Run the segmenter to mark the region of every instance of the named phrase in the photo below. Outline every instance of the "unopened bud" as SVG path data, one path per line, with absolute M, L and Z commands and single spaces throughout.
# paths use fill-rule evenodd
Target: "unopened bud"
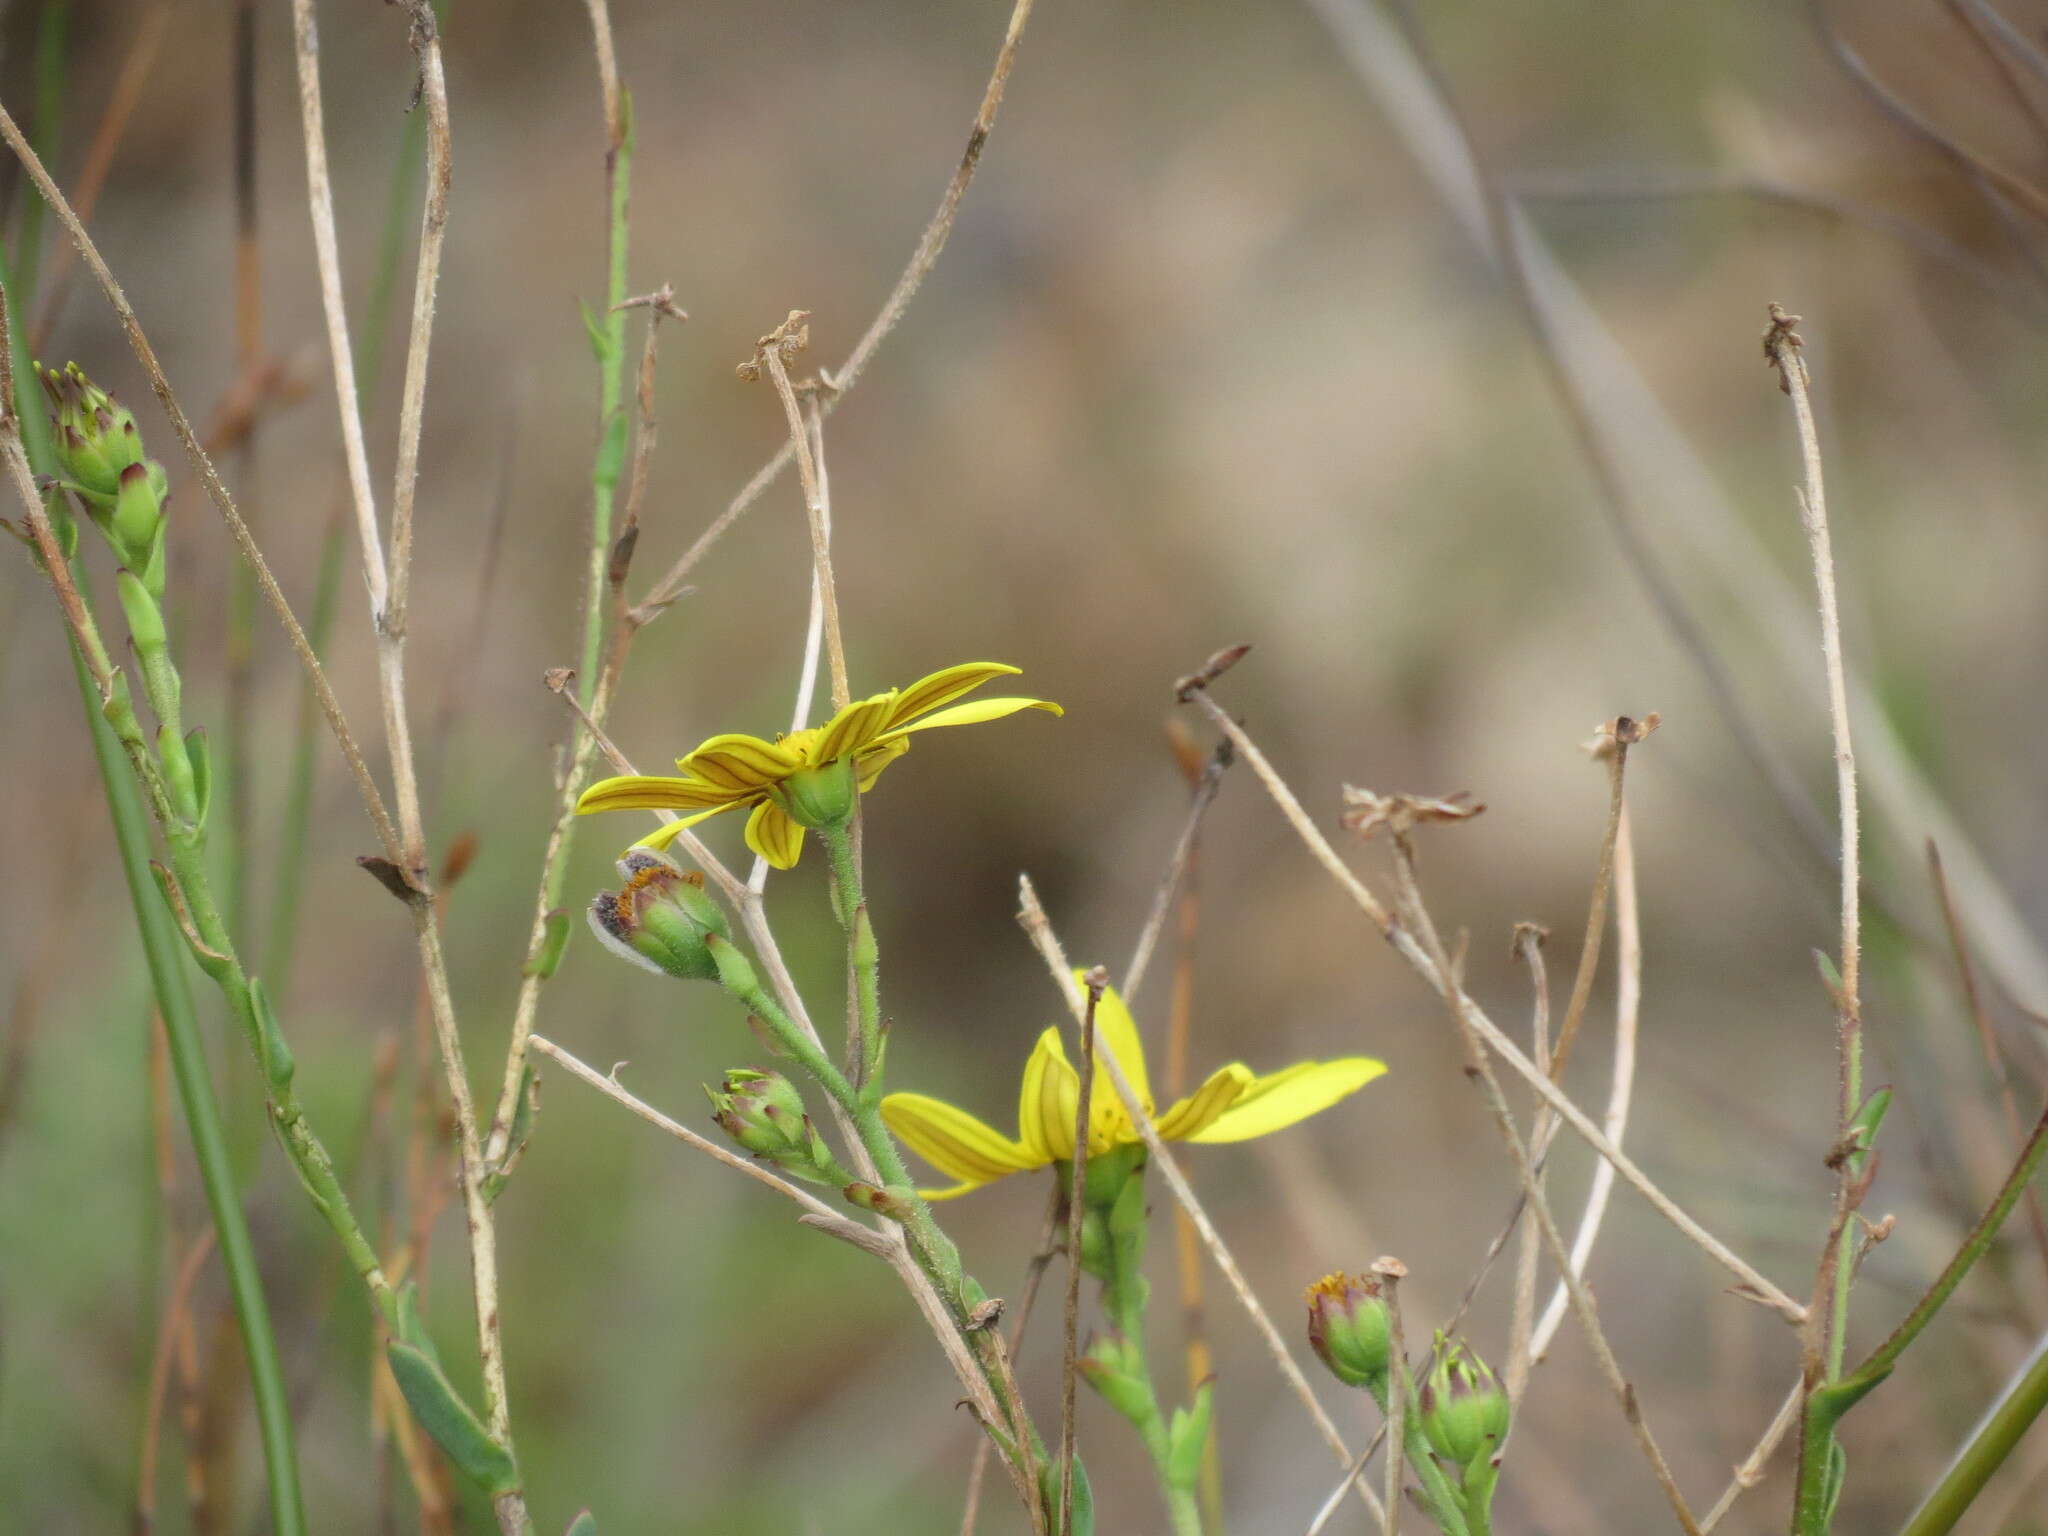
M 79 498 L 127 567 L 149 582 L 153 595 L 161 596 L 162 536 L 166 477 L 161 465 L 146 458 L 135 417 L 92 382 L 72 363 L 63 370 L 37 369 L 48 402 L 53 426 L 52 444 L 66 487 Z
M 1509 1399 L 1488 1366 L 1460 1340 L 1446 1340 L 1439 1336 L 1437 1365 L 1421 1388 L 1419 1405 L 1422 1430 L 1433 1450 L 1446 1461 L 1463 1469 L 1490 1460 L 1500 1449 L 1508 1430 L 1511 1413 Z
M 590 928 L 608 949 L 643 968 L 683 979 L 718 980 L 721 971 L 708 946 L 707 938 L 725 939 L 731 930 L 724 910 L 702 890 L 702 875 L 688 875 L 666 857 L 649 849 L 633 848 L 617 863 L 622 882 L 619 892 L 600 892 L 589 909 Z
M 1340 1381 L 1349 1386 L 1371 1386 L 1386 1380 L 1390 1358 L 1390 1326 L 1379 1280 L 1368 1276 L 1354 1277 L 1335 1271 L 1307 1288 L 1308 1338 L 1317 1356 Z
M 798 1090 L 780 1073 L 735 1069 L 727 1073 L 719 1090 L 706 1089 L 714 1109 L 714 1121 L 739 1145 L 757 1159 L 769 1163 L 794 1176 L 816 1183 L 845 1184 L 848 1176 L 839 1168 L 808 1116 Z

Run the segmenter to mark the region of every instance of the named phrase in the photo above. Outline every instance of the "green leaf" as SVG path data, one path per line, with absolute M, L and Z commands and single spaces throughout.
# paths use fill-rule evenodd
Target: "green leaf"
M 625 459 L 627 444 L 627 419 L 624 411 L 615 411 L 606 423 L 598 452 L 593 464 L 592 477 L 595 484 L 609 491 L 617 485 Z
M 1092 1492 L 1083 1463 L 1077 1454 L 1073 1463 L 1073 1517 L 1070 1525 L 1074 1536 L 1094 1536 L 1095 1526 Z M 1040 1471 L 1040 1489 L 1042 1502 L 1047 1514 L 1048 1529 L 1055 1531 L 1061 1529 L 1060 1490 L 1061 1480 L 1059 1462 L 1055 1459 L 1047 1461 Z
M 565 1536 L 597 1536 L 597 1523 L 590 1510 L 586 1509 L 578 1514 L 565 1532 Z
M 1168 1438 L 1167 1477 L 1175 1486 L 1192 1489 L 1197 1484 L 1207 1447 L 1212 1417 L 1214 1381 L 1212 1377 L 1198 1385 L 1192 1408 L 1178 1408 L 1173 1412 Z
M 544 918 L 544 932 L 542 945 L 528 969 L 527 974 L 536 976 L 544 981 L 552 978 L 558 968 L 566 947 L 571 928 L 568 908 L 554 908 Z
M 601 367 L 608 364 L 611 353 L 611 344 L 607 332 L 587 303 L 579 300 L 578 305 L 580 314 L 596 358 Z
M 196 806 L 195 822 L 203 827 L 206 822 L 210 808 L 213 785 L 213 779 L 208 741 L 204 727 L 196 727 L 185 736 L 186 751 L 191 769 Z
M 492 1496 L 518 1491 L 520 1480 L 516 1462 L 508 1451 L 493 1440 L 480 1419 L 462 1399 L 433 1358 L 411 1345 L 393 1340 L 387 1352 L 393 1374 L 417 1422 L 443 1450 L 460 1473 Z
M 295 1073 L 295 1061 L 268 997 L 267 990 L 260 978 L 251 978 L 249 984 L 251 1003 L 258 1032 L 261 1057 L 269 1083 L 274 1091 L 281 1092 L 289 1086 Z

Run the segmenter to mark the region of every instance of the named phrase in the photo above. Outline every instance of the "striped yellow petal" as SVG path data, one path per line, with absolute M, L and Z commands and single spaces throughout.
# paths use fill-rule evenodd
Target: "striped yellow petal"
M 996 677 L 1019 674 L 1020 669 L 1000 663 L 978 662 L 958 665 L 933 673 L 901 690 L 897 695 L 886 729 L 893 729 L 916 717 L 949 703 Z
M 1106 1046 L 1114 1056 L 1148 1115 L 1153 1115 L 1155 1108 L 1142 1041 L 1132 1015 L 1113 988 L 1105 988 L 1096 1008 L 1095 1023 L 1098 1043 Z M 1123 1102 L 1106 1070 L 1098 1062 L 1097 1077 L 1093 1090 L 1096 1105 L 1104 1100 L 1120 1109 Z M 1076 967 L 1074 977 L 1085 991 L 1085 972 Z
M 1316 1063 L 1302 1063 L 1253 1080 L 1240 1097 L 1204 1130 L 1186 1135 L 1183 1139 L 1204 1143 L 1228 1143 L 1271 1134 L 1327 1109 L 1383 1074 L 1387 1068 L 1381 1061 L 1363 1057 Z
M 711 784 L 747 794 L 764 790 L 805 766 L 801 756 L 785 747 L 747 734 L 725 734 L 710 738 L 677 763 L 687 773 Z
M 1045 1160 L 1034 1156 L 1023 1145 L 1004 1137 L 970 1113 L 937 1099 L 914 1093 L 898 1093 L 885 1096 L 879 1110 L 892 1133 L 934 1168 L 972 1188 L 1012 1174 L 1043 1165 Z
M 775 868 L 787 870 L 795 866 L 800 856 L 804 838 L 804 829 L 773 801 L 764 799 L 756 806 L 747 823 L 744 834 L 747 845 Z
M 1242 1064 L 1230 1064 L 1213 1073 L 1194 1093 L 1172 1105 L 1157 1121 L 1160 1134 L 1166 1141 L 1197 1139 L 1234 1105 L 1239 1102 L 1255 1080 L 1254 1074 Z
M 892 691 L 850 704 L 819 729 L 818 737 L 805 754 L 810 763 L 817 765 L 835 761 L 858 752 L 872 743 L 889 725 L 897 695 Z
M 1027 709 L 1045 710 L 1057 716 L 1064 713 L 1062 706 L 1050 701 L 1011 697 L 1003 697 L 968 702 L 929 714 L 911 723 L 894 727 L 881 740 L 899 739 L 908 734 L 933 728 L 974 724 L 999 719 Z
M 722 808 L 736 799 L 734 792 L 698 779 L 654 776 L 622 776 L 602 780 L 586 789 L 579 799 L 577 809 L 580 814 L 609 810 Z
M 735 808 L 742 802 L 735 800 L 722 805 L 666 823 L 633 845 L 659 851 L 666 849 L 684 829 Z
M 1072 1158 L 1075 1143 L 1074 1130 L 1078 1106 L 1079 1076 L 1064 1054 L 1057 1028 L 1049 1028 L 1041 1035 L 1025 1066 L 1019 1100 L 1018 1121 L 1020 1143 L 1041 1163 Z
M 885 768 L 909 749 L 910 743 L 900 736 L 886 739 L 862 752 L 856 761 L 856 776 L 859 790 L 864 793 L 869 790 Z

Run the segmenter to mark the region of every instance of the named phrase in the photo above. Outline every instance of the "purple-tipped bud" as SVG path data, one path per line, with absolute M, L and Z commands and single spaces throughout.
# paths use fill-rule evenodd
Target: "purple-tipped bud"
M 718 1090 L 705 1089 L 714 1108 L 714 1120 L 744 1151 L 793 1175 L 817 1183 L 845 1184 L 848 1176 L 838 1167 L 809 1118 L 798 1090 L 780 1073 L 735 1069 L 728 1072 Z
M 1422 1429 L 1433 1450 L 1447 1462 L 1464 1469 L 1498 1454 L 1510 1424 L 1511 1410 L 1508 1398 L 1488 1366 L 1460 1340 L 1440 1339 L 1438 1363 L 1421 1389 L 1419 1406 Z

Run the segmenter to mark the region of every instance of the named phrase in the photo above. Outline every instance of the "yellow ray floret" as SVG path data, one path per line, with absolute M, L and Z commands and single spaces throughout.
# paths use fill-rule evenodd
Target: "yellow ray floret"
M 1146 1112 L 1166 1140 L 1211 1143 L 1243 1141 L 1278 1131 L 1331 1107 L 1384 1073 L 1384 1063 L 1365 1057 L 1299 1063 L 1263 1077 L 1237 1062 L 1213 1072 L 1194 1092 L 1158 1113 L 1152 1096 L 1142 1044 L 1133 1017 L 1114 990 L 1104 990 L 1095 1011 L 1098 1049 L 1114 1056 Z M 948 1189 L 926 1192 L 927 1198 L 951 1198 L 1010 1175 L 1073 1158 L 1080 1080 L 1063 1047 L 1058 1028 L 1043 1032 L 1024 1067 L 1019 1097 L 1017 1139 L 1007 1138 L 967 1111 L 926 1095 L 899 1092 L 885 1097 L 880 1110 L 891 1131 L 923 1159 L 959 1183 Z M 1090 1156 L 1143 1139 L 1099 1059 L 1090 1101 Z
M 999 676 L 1017 675 L 1020 669 L 999 663 L 976 661 L 944 669 L 907 686 L 848 704 L 825 723 L 772 740 L 736 733 L 713 736 L 676 762 L 681 777 L 625 776 L 602 780 L 583 793 L 577 811 L 664 809 L 689 813 L 640 841 L 640 847 L 665 848 L 683 828 L 733 809 L 751 807 L 744 836 L 748 846 L 778 869 L 794 867 L 801 853 L 805 828 L 791 813 L 780 790 L 795 776 L 850 760 L 859 792 L 867 792 L 887 765 L 908 750 L 911 734 L 932 728 L 982 723 L 1030 709 L 1064 713 L 1056 703 L 1017 696 L 953 702 Z

